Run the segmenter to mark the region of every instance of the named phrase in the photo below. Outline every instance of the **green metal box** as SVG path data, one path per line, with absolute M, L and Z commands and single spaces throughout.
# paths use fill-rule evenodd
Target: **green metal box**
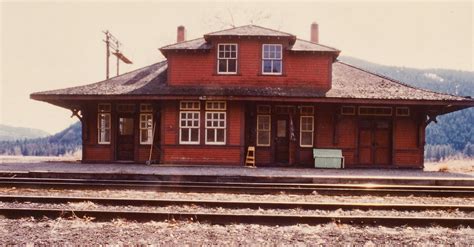
M 313 149 L 313 155 L 315 164 L 315 168 L 344 168 L 344 158 L 342 154 L 342 150 L 338 149 Z

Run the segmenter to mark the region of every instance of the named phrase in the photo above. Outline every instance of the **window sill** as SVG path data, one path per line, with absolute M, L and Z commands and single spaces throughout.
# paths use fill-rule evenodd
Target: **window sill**
M 267 77 L 265 76 L 272 77 L 287 77 L 287 75 L 282 73 L 283 74 L 266 74 L 260 73 L 256 75 L 258 76 Z
M 242 76 L 242 74 L 240 73 L 215 73 L 211 75 L 215 76 Z

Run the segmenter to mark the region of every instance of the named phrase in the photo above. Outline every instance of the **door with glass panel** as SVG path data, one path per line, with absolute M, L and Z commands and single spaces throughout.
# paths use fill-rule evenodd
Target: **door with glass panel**
M 130 114 L 120 114 L 118 117 L 118 122 L 117 127 L 118 125 L 117 146 L 117 160 L 126 161 L 130 161 L 134 160 L 134 121 L 134 117 Z

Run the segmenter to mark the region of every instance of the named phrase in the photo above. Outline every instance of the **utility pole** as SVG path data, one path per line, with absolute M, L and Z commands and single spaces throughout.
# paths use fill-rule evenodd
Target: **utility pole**
M 109 64 L 110 52 L 110 48 L 111 48 L 115 51 L 111 53 L 116 56 L 117 60 L 116 61 L 116 69 L 117 77 L 119 74 L 119 62 L 122 61 L 127 64 L 132 64 L 132 61 L 127 58 L 122 52 L 121 54 L 120 48 L 121 44 L 116 37 L 115 37 L 107 30 L 103 32 L 106 36 L 106 38 L 104 41 L 106 44 L 106 79 L 109 79 Z

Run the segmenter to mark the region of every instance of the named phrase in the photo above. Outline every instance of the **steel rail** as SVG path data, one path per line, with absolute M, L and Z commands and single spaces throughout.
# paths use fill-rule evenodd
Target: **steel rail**
M 408 217 L 376 216 L 344 216 L 330 215 L 326 216 L 302 215 L 281 215 L 259 214 L 230 214 L 208 213 L 182 213 L 178 212 L 158 213 L 154 212 L 122 211 L 84 210 L 56 209 L 16 208 L 0 208 L 0 215 L 9 218 L 35 217 L 38 218 L 46 217 L 53 218 L 61 217 L 65 218 L 74 217 L 82 218 L 87 217 L 91 217 L 96 221 L 109 221 L 118 218 L 142 222 L 153 221 L 164 221 L 169 220 L 206 222 L 213 224 L 224 224 L 240 223 L 251 224 L 274 225 L 288 225 L 303 224 L 314 225 L 334 222 L 340 224 L 363 225 L 392 226 L 431 226 L 456 227 L 463 226 L 474 227 L 474 218 L 427 217 Z
M 142 190 L 165 191 L 213 193 L 234 193 L 257 194 L 266 194 L 283 192 L 294 194 L 309 194 L 315 192 L 322 194 L 337 195 L 385 195 L 389 194 L 396 195 L 425 195 L 443 197 L 474 197 L 474 187 L 464 186 L 418 186 L 376 185 L 368 184 L 364 185 L 358 184 L 304 184 L 282 183 L 237 183 L 205 182 L 155 181 L 121 180 L 101 180 L 79 179 L 32 179 L 0 178 L 0 186 L 7 187 L 47 188 L 80 189 L 129 189 Z
M 146 199 L 87 197 L 71 197 L 49 196 L 28 196 L 6 195 L 0 195 L 0 201 L 5 202 L 14 202 L 23 203 L 27 202 L 57 204 L 84 202 L 91 202 L 95 204 L 110 206 L 159 206 L 157 207 L 191 205 L 204 207 L 240 209 L 293 209 L 316 210 L 335 210 L 339 209 L 348 210 L 386 210 L 409 211 L 418 211 L 437 210 L 450 211 L 457 210 L 467 212 L 474 212 L 474 205 L 459 205 L 437 204 L 393 204 L 371 203 L 324 203 L 302 202 L 263 201 L 230 201 L 208 200 L 191 200 L 169 199 Z
M 368 183 L 358 184 L 337 184 L 315 183 L 284 183 L 264 182 L 260 183 L 250 182 L 223 182 L 219 181 L 215 182 L 178 181 L 143 180 L 121 180 L 99 179 L 82 179 L 60 178 L 26 178 L 20 177 L 16 178 L 6 177 L 0 177 L 0 183 L 19 182 L 23 182 L 27 183 L 31 182 L 52 183 L 61 182 L 72 183 L 103 184 L 146 185 L 217 185 L 236 186 L 269 187 L 273 187 L 284 186 L 302 188 L 379 188 L 413 189 L 436 190 L 474 190 L 474 186 L 446 186 L 424 185 L 405 185 L 383 184 L 372 184 Z

